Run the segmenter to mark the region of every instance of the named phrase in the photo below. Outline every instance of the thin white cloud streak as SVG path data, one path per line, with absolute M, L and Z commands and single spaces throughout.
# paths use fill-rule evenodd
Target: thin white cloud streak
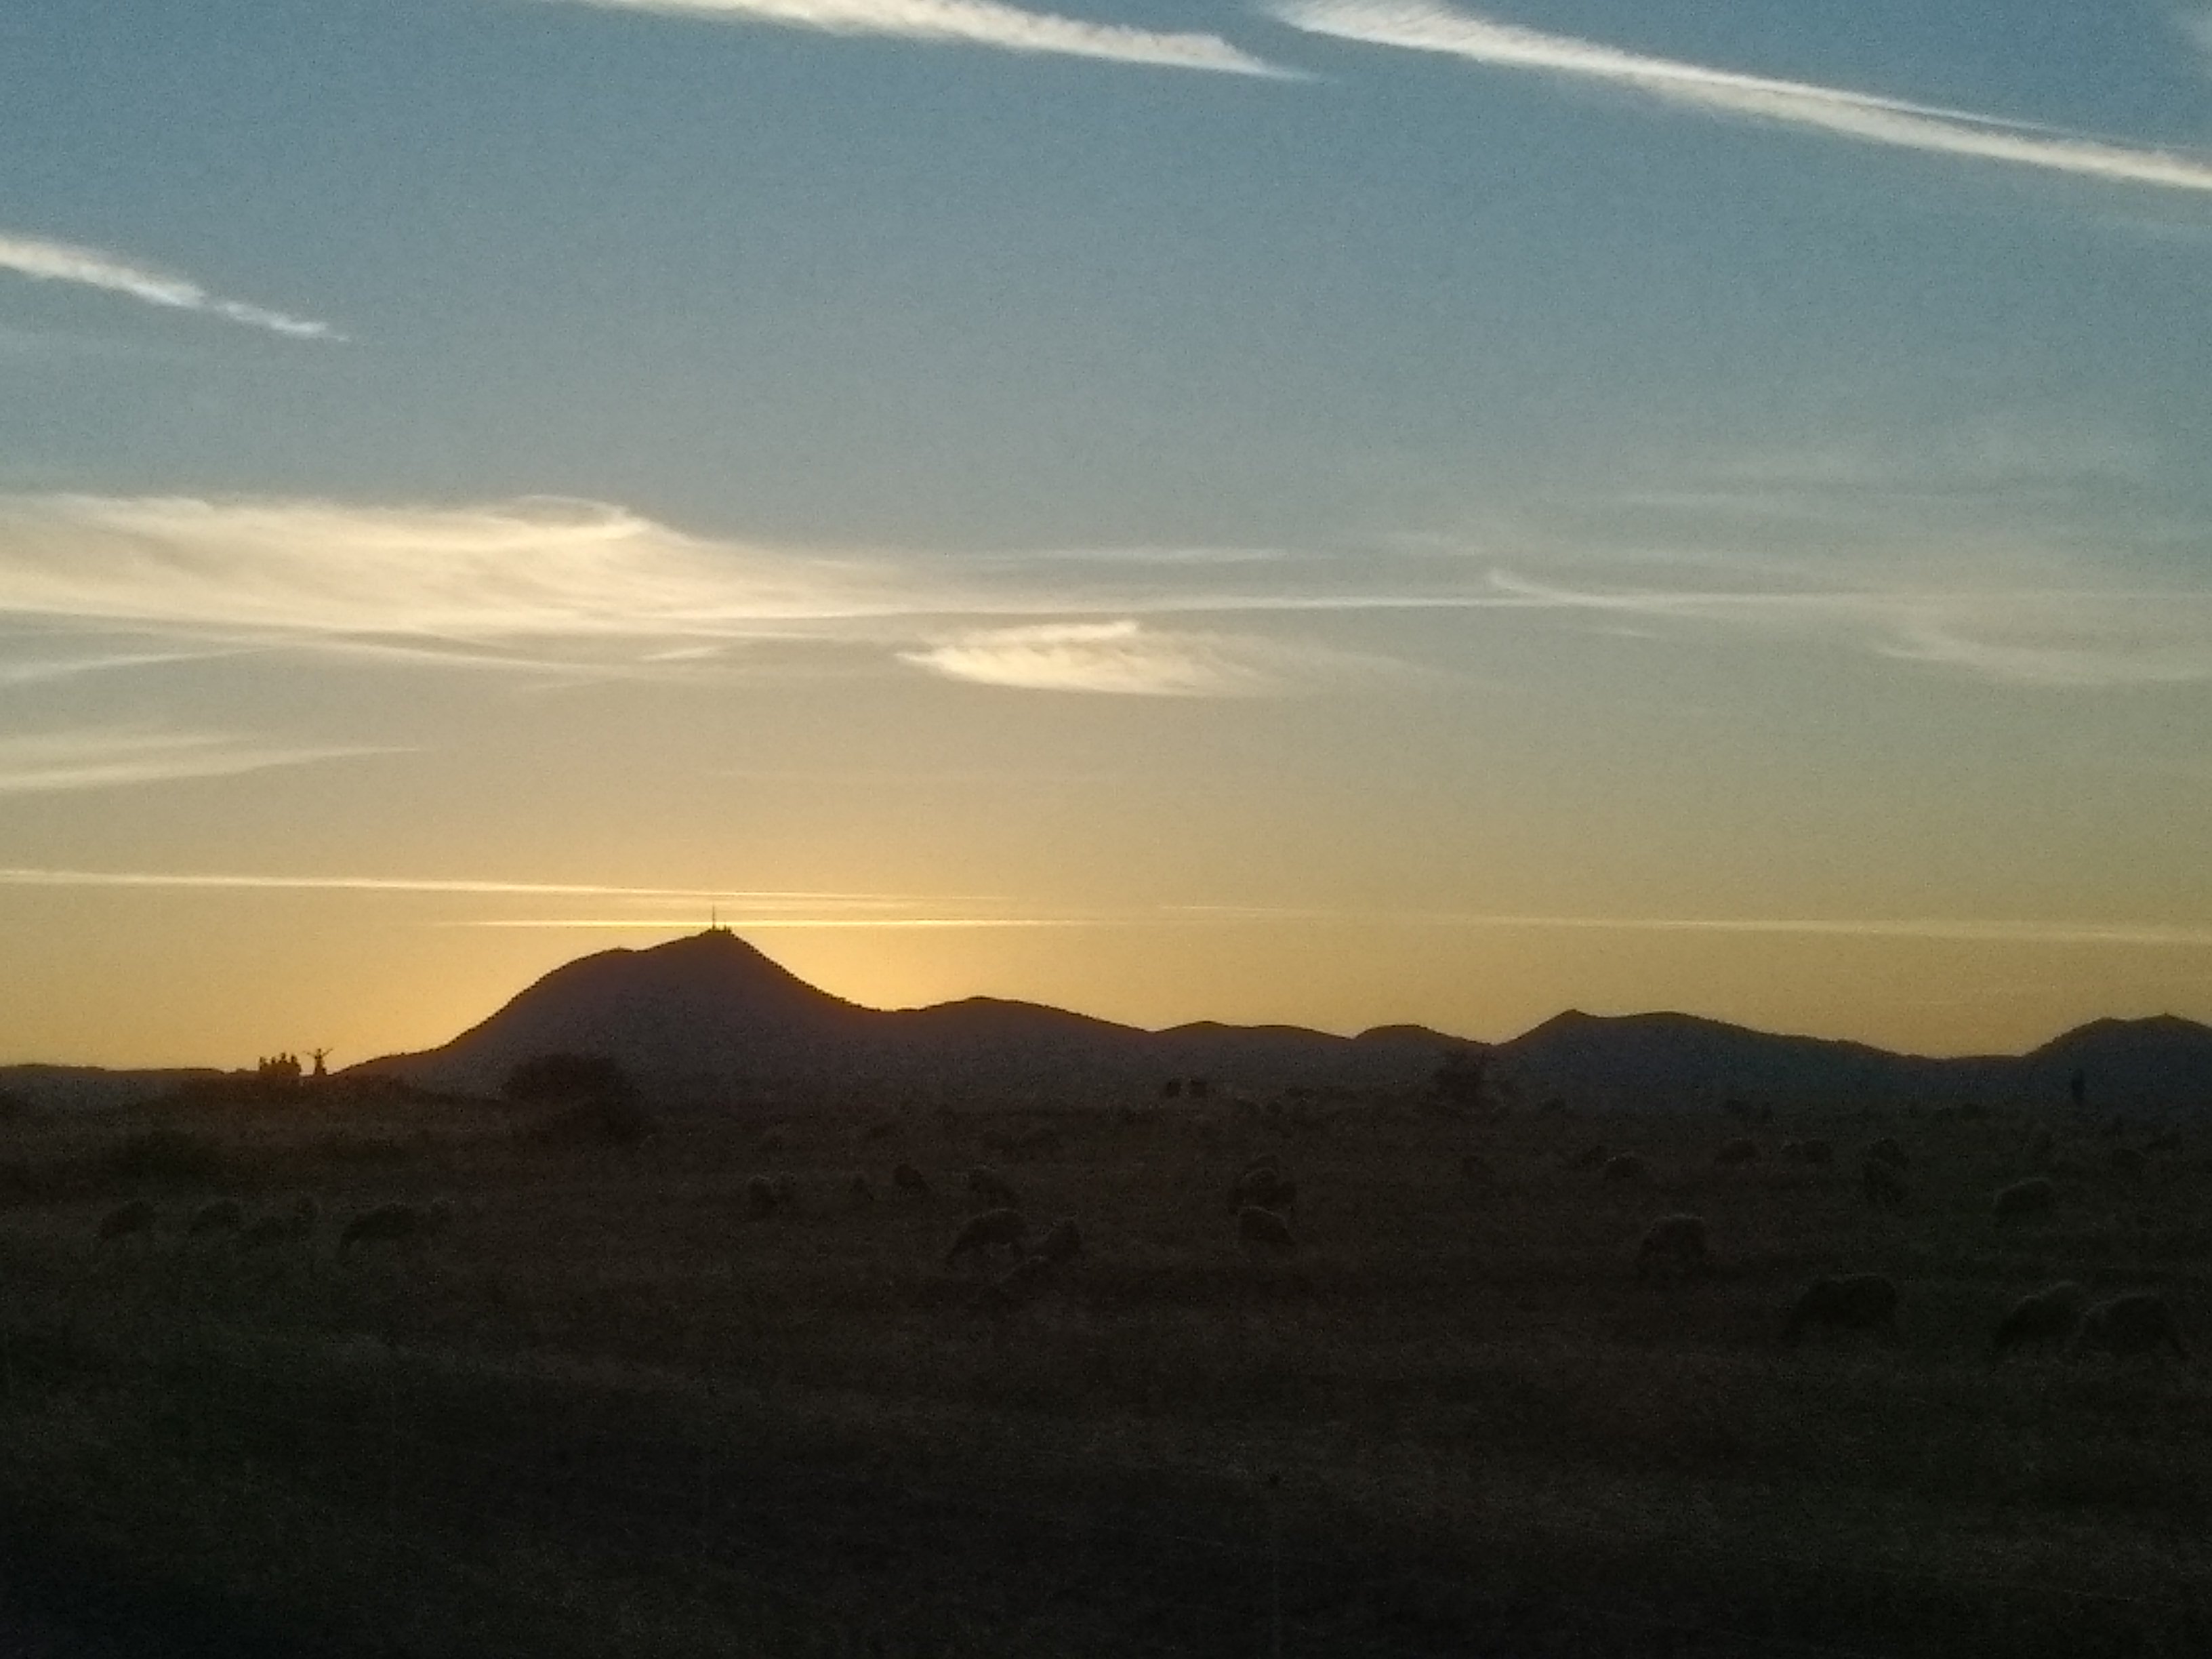
M 1736 588 L 1571 585 L 1486 569 L 1480 553 L 1413 562 L 1286 555 L 1278 561 L 1134 566 L 1141 576 L 1070 580 L 1061 559 L 795 550 L 690 535 L 611 505 L 549 499 L 453 507 L 364 507 L 316 501 L 0 495 L 0 612 L 38 652 L 14 654 L 0 636 L 0 686 L 58 673 L 52 636 L 129 634 L 189 652 L 294 649 L 410 665 L 499 670 L 547 681 L 877 671 L 886 659 L 945 678 L 1011 689 L 1160 696 L 1270 696 L 1322 685 L 1387 685 L 1430 678 L 1406 665 L 1299 641 L 1163 624 L 1159 618 L 1519 611 L 1831 635 L 1863 651 L 2018 684 L 2087 687 L 2212 680 L 2212 593 L 2183 586 L 2108 586 L 2095 562 L 2005 538 L 1959 540 L 1913 531 L 1843 561 L 1606 550 L 1572 561 L 1582 568 L 1704 566 Z
M 1265 695 L 1281 689 L 1282 681 L 1258 660 L 1263 653 L 1257 643 L 1216 635 L 1169 632 L 1148 629 L 1133 619 L 1100 623 L 1057 623 L 977 631 L 922 650 L 899 653 L 902 660 L 947 678 L 986 685 L 1030 690 L 1162 696 L 1245 696 Z
M 1188 904 L 1167 908 L 1161 919 L 1200 925 L 1277 925 L 1307 922 L 1416 927 L 1461 927 L 1571 931 L 1855 938 L 2024 945 L 2085 945 L 2166 949 L 2212 949 L 2212 926 L 2040 920 L 1972 920 L 1942 918 L 1796 918 L 1607 916 L 1414 911 L 1352 912 L 1318 908 Z
M 550 883 L 491 879 L 366 876 L 271 875 L 257 873 L 92 871 L 59 867 L 0 867 L 0 887 L 59 888 L 398 894 L 430 896 L 611 898 L 647 901 L 690 900 L 703 902 L 781 903 L 864 907 L 943 904 L 947 900 L 825 890 L 750 890 L 739 888 L 646 886 L 602 883 Z M 951 901 L 975 902 L 972 897 Z
M 232 658 L 242 653 L 235 651 L 114 651 L 66 656 L 35 656 L 11 662 L 0 656 L 0 690 L 39 684 L 83 676 Z M 0 653 L 4 653 L 8 641 L 0 639 Z
M 2033 921 L 1970 921 L 1940 919 L 1625 918 L 1523 915 L 1443 915 L 1426 919 L 1438 925 L 1556 930 L 1904 939 L 1989 945 L 2094 946 L 2191 950 L 2212 949 L 2212 927 Z
M 748 890 L 461 878 L 95 871 L 50 867 L 0 867 L 0 887 L 351 893 L 461 897 L 601 898 L 764 905 L 771 913 L 722 919 L 731 927 L 1194 927 L 1323 924 L 1421 928 L 1455 927 L 1905 939 L 1975 944 L 2212 950 L 2212 926 L 2095 921 L 1608 916 L 1414 911 L 1357 911 L 1320 907 L 1190 903 L 1143 909 L 1044 915 L 984 915 L 965 907 L 1010 904 L 994 896 L 902 896 L 822 890 Z M 465 918 L 436 924 L 451 927 L 617 928 L 661 933 L 696 927 L 696 921 L 586 917 Z M 775 905 L 803 909 L 904 908 L 921 915 L 774 915 Z
M 1104 925 L 1083 919 L 960 916 L 884 917 L 878 918 L 760 916 L 722 919 L 724 926 L 740 931 L 1021 929 L 1079 927 Z M 696 930 L 696 921 L 642 921 L 602 918 L 533 918 L 530 919 L 478 919 L 430 923 L 438 927 L 505 929 L 602 930 L 682 934 Z
M 56 240 L 0 231 L 0 268 L 34 280 L 70 283 L 117 294 L 161 307 L 202 313 L 294 338 L 341 341 L 343 337 L 329 324 L 214 295 L 190 278 L 140 265 L 102 251 Z
M 1027 689 L 1191 696 L 1253 695 L 1289 689 L 1306 678 L 1378 678 L 1389 665 L 1348 653 L 1227 635 L 1165 632 L 1101 611 L 1318 611 L 1456 602 L 1379 595 L 1173 594 L 1152 583 L 1100 592 L 1006 560 L 970 563 L 945 556 L 806 552 L 689 535 L 612 506 L 545 499 L 463 507 L 360 507 L 325 501 L 0 495 L 0 613 L 46 625 L 158 633 L 228 643 L 288 646 L 410 662 L 552 674 L 665 677 L 741 672 L 746 665 L 716 660 L 719 646 L 811 643 L 889 648 L 910 666 L 971 681 Z M 1056 614 L 1071 619 L 927 637 L 930 620 Z
M 1162 913 L 1046 916 L 757 917 L 724 919 L 739 931 L 771 929 L 1102 928 L 1116 930 L 1303 924 L 1783 937 L 1897 940 L 2033 947 L 2087 947 L 2167 950 L 2212 950 L 2212 927 L 2124 923 L 1893 918 L 1852 919 L 1605 917 L 1433 913 L 1360 913 L 1239 907 L 1186 906 Z M 602 918 L 471 919 L 435 924 L 441 927 L 681 932 L 696 924 Z
M 1451 56 L 1482 64 L 1622 87 L 1680 106 L 1802 128 L 1871 144 L 2019 166 L 2101 181 L 2212 193 L 2212 159 L 2187 152 L 2120 145 L 2051 128 L 1810 83 L 1758 76 L 1633 52 L 1572 37 L 1552 34 L 1419 0 L 1273 0 L 1267 9 L 1281 21 L 1305 32 L 1369 44 Z
M 2178 589 L 1936 588 L 1895 587 L 1824 591 L 1704 591 L 1577 588 L 1533 580 L 1501 569 L 1490 578 L 1500 593 L 1530 607 L 1640 618 L 1839 634 L 1885 657 L 1967 672 L 1979 678 L 2025 685 L 2087 690 L 2212 682 L 2212 593 Z
M 236 775 L 267 769 L 395 751 L 373 747 L 322 745 L 279 746 L 223 732 L 162 732 L 112 727 L 47 732 L 0 735 L 0 795 L 53 793 Z
M 1250 55 L 1215 34 L 1163 33 L 1024 10 L 994 0 L 580 0 L 603 9 L 647 12 L 731 22 L 763 23 L 842 35 L 888 36 L 934 43 L 970 45 L 1021 53 L 1062 55 L 1150 66 L 1283 78 L 1304 78 Z
M 274 636 L 348 636 L 365 644 L 529 638 L 688 640 L 774 636 L 796 624 L 908 614 L 920 599 L 878 563 L 700 539 L 602 503 L 542 499 L 466 507 L 359 507 L 320 501 L 52 496 L 0 497 L 0 611 L 21 617 Z

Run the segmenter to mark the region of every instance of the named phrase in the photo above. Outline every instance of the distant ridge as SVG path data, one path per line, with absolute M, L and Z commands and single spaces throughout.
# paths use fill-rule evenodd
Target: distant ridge
M 1766 1033 L 1677 1012 L 1601 1017 L 1571 1009 L 1503 1044 L 1489 1045 L 1413 1025 L 1381 1026 L 1349 1037 L 1288 1025 L 1238 1026 L 1201 1021 L 1153 1032 L 1038 1004 L 980 996 L 910 1010 L 868 1009 L 808 984 L 727 929 L 717 928 L 651 947 L 602 951 L 551 970 L 483 1020 L 436 1048 L 365 1061 L 345 1075 L 392 1077 L 433 1091 L 493 1095 L 517 1063 L 549 1052 L 606 1054 L 658 1099 L 706 1103 L 881 1092 L 912 1097 L 1054 1104 L 1156 1091 L 1164 1079 L 1199 1077 L 1255 1095 L 1291 1087 L 1419 1089 L 1452 1053 L 1486 1054 L 1502 1100 L 1527 1109 L 1556 1099 L 1577 1109 L 1715 1109 L 1731 1100 L 1787 1108 L 1960 1103 L 2063 1105 L 2078 1073 L 2088 1109 L 2103 1112 L 2212 1111 L 2212 1028 L 2176 1016 L 2093 1021 L 2023 1054 L 1943 1059 L 1896 1054 L 1865 1043 Z M 204 1071 L 103 1072 L 91 1067 L 0 1066 L 0 1089 L 45 1107 L 113 1105 L 156 1095 Z
M 602 951 L 550 973 L 488 1019 L 438 1049 L 371 1062 L 364 1067 L 434 1088 L 494 1091 L 513 1065 L 538 1053 L 567 1050 L 607 1054 L 648 1086 L 670 1095 L 716 1095 L 734 1090 L 894 1087 L 945 1095 L 1027 1096 L 1042 1102 L 1196 1075 L 1254 1093 L 1291 1085 L 1419 1088 L 1451 1052 L 1488 1054 L 1493 1075 L 1524 1106 L 1556 1097 L 1584 1108 L 1715 1109 L 1732 1098 L 1785 1106 L 2065 1101 L 2073 1073 L 2084 1071 L 2093 1108 L 2212 1107 L 2212 1029 L 2179 1018 L 2094 1022 L 2024 1056 L 1938 1059 L 1891 1053 L 1864 1043 L 1770 1034 L 1678 1012 L 1601 1017 L 1571 1010 L 1503 1044 L 1490 1046 L 1413 1025 L 1380 1026 L 1350 1038 L 1293 1026 L 1237 1026 L 1202 1021 L 1154 1032 L 1030 1003 L 980 996 L 909 1011 L 869 1010 L 810 987 L 731 933 L 715 931 L 647 949 Z
M 1482 1046 L 1410 1027 L 1378 1039 L 1355 1039 L 1290 1026 L 1243 1027 L 1200 1023 L 1152 1032 L 1042 1005 L 981 996 L 902 1012 L 864 1008 L 806 984 L 728 930 L 716 929 L 646 949 L 604 951 L 552 970 L 478 1024 L 434 1050 L 384 1057 L 353 1068 L 353 1074 L 394 1076 L 429 1089 L 495 1093 L 514 1065 L 541 1053 L 605 1054 L 655 1095 L 714 1099 L 746 1091 L 851 1091 L 876 1086 L 939 1096 L 1065 1100 L 1071 1091 L 1123 1091 L 1170 1076 L 1200 1076 L 1261 1089 L 1290 1085 L 1391 1086 L 1423 1082 L 1447 1051 Z

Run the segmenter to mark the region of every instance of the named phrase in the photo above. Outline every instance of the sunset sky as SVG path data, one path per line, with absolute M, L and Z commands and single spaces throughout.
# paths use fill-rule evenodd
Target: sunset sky
M 337 1063 L 441 1041 L 562 959 L 727 922 L 817 984 L 884 1006 L 988 992 L 1152 1025 L 1201 1018 L 1511 1035 L 1561 1009 L 1668 1009 L 1941 1053 L 2024 1048 L 2097 1014 L 2212 1016 L 2212 11 L 2138 0 L 1516 0 L 1509 11 L 1376 0 L 10 0 L 0 48 L 0 1060 L 229 1064 L 326 1045 Z

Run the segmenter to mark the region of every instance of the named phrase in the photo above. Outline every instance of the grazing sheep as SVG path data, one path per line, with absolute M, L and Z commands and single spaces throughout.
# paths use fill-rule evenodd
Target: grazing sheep
M 1837 1329 L 1875 1331 L 1893 1343 L 1899 1337 L 1896 1313 L 1899 1296 L 1894 1282 L 1881 1273 L 1862 1273 L 1837 1278 L 1822 1278 L 1813 1282 L 1800 1295 L 1791 1308 L 1784 1333 L 1784 1343 L 1795 1345 L 1807 1327 L 1818 1324 Z
M 918 1169 L 909 1163 L 902 1162 L 895 1167 L 892 1176 L 893 1185 L 897 1190 L 912 1194 L 919 1197 L 927 1197 L 931 1191 L 928 1182 Z
M 1053 1224 L 1038 1242 L 1036 1255 L 1048 1261 L 1058 1262 L 1071 1259 L 1083 1253 L 1083 1243 L 1079 1228 L 1071 1218 L 1062 1218 Z
M 1012 1187 L 994 1170 L 988 1166 L 979 1165 L 969 1171 L 966 1178 L 969 1193 L 978 1201 L 1004 1207 L 1013 1207 L 1018 1205 L 1019 1200 Z
M 2109 1164 L 2113 1173 L 2124 1178 L 2138 1178 L 2143 1174 L 2147 1163 L 2146 1154 L 2141 1151 L 2129 1146 L 2115 1146 L 2109 1154 Z
M 1893 1137 L 1884 1137 L 1871 1143 L 1865 1150 L 1863 1156 L 1868 1162 L 1886 1164 L 1901 1172 L 1911 1167 L 1909 1158 L 1898 1141 Z
M 854 1208 L 863 1208 L 872 1206 L 875 1200 L 875 1191 L 866 1173 L 856 1172 L 851 1176 L 847 1187 L 848 1201 Z
M 1725 1143 L 1716 1152 L 1714 1162 L 1718 1165 L 1728 1166 L 1744 1164 L 1757 1161 L 1760 1156 L 1760 1148 L 1756 1141 L 1747 1138 L 1740 1138 Z
M 1005 1206 L 981 1212 L 965 1222 L 945 1255 L 947 1266 L 957 1264 L 962 1257 L 972 1255 L 981 1260 L 994 1247 L 1019 1248 L 1027 1237 L 1027 1220 L 1018 1209 Z
M 337 1252 L 343 1256 L 356 1243 L 382 1242 L 409 1244 L 440 1231 L 449 1219 L 450 1209 L 441 1199 L 423 1208 L 404 1202 L 388 1203 L 352 1217 L 341 1231 Z
M 199 1237 L 213 1232 L 237 1230 L 243 1223 L 243 1211 L 239 1202 L 233 1199 L 220 1199 L 205 1203 L 191 1218 L 187 1229 L 188 1237 Z
M 2016 1347 L 2026 1346 L 2049 1346 L 2063 1342 L 2075 1332 L 2081 1316 L 2085 1294 L 2080 1285 L 2073 1281 L 2062 1281 L 2021 1299 L 2001 1320 L 1992 1337 L 1990 1357 L 1993 1362 Z
M 150 1201 L 142 1199 L 129 1201 L 109 1212 L 102 1219 L 97 1231 L 97 1237 L 102 1242 L 150 1233 L 155 1220 L 155 1211 Z
M 2121 1296 L 2093 1306 L 2082 1316 L 2072 1342 L 2075 1352 L 2103 1352 L 2120 1358 L 2167 1349 L 2186 1363 L 2190 1353 L 2179 1337 L 2168 1304 L 2155 1293 L 2138 1292 Z
M 1246 1170 L 1233 1185 L 1230 1192 L 1228 1207 L 1232 1213 L 1249 1205 L 1286 1212 L 1296 1206 L 1297 1182 L 1283 1176 L 1273 1163 L 1256 1164 Z
M 1707 1224 L 1702 1217 L 1686 1212 L 1661 1216 L 1648 1227 L 1638 1248 L 1637 1276 L 1640 1281 L 1655 1273 L 1689 1275 L 1705 1270 L 1709 1266 Z
M 1607 1147 L 1601 1143 L 1583 1147 L 1566 1159 L 1566 1167 L 1571 1170 L 1601 1170 L 1609 1160 L 1611 1154 Z
M 1996 1194 L 1992 1207 L 1994 1219 L 1999 1225 L 2029 1216 L 2048 1216 L 2057 1208 L 2057 1188 L 2050 1180 L 2038 1176 L 2003 1188 Z
M 1296 1240 L 1287 1218 L 1279 1212 L 1253 1204 L 1246 1204 L 1236 1215 L 1239 1242 L 1246 1247 L 1261 1247 L 1280 1251 L 1288 1251 L 1296 1249 Z
M 319 1206 L 311 1196 L 301 1196 L 288 1212 L 258 1217 L 239 1235 L 240 1249 L 257 1249 L 307 1238 L 312 1234 L 319 1215 Z
M 977 1307 L 994 1316 L 1003 1317 L 1036 1298 L 1054 1278 L 1058 1262 L 1042 1255 L 1031 1255 L 1018 1261 L 1002 1274 L 985 1286 L 977 1297 Z
M 1886 1162 L 1869 1159 L 1862 1168 L 1862 1186 L 1866 1202 L 1875 1208 L 1902 1209 L 1910 1195 L 1906 1182 L 1896 1167 Z
M 1647 1175 L 1647 1168 L 1644 1159 L 1633 1153 L 1622 1153 L 1611 1158 L 1602 1167 L 1602 1177 L 1608 1182 L 1622 1182 L 1641 1180 Z

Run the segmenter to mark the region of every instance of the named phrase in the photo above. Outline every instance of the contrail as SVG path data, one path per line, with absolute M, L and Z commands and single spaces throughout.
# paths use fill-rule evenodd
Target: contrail
M 1802 82 L 1764 77 L 1638 53 L 1573 37 L 1552 34 L 1419 0 L 1271 0 L 1267 9 L 1281 21 L 1310 33 L 1456 57 L 1483 64 L 1622 86 L 1672 104 L 1808 129 L 1863 143 L 2006 163 L 2107 181 L 2212 193 L 2212 159 L 2191 153 L 2120 145 L 2059 129 Z
M 891 36 L 932 42 L 967 44 L 1018 52 L 1068 55 L 1146 65 L 1283 78 L 1304 78 L 1251 56 L 1215 34 L 1164 33 L 1028 11 L 995 0 L 582 0 L 599 7 L 740 22 L 768 23 L 838 34 Z
M 150 305 L 208 314 L 295 338 L 332 340 L 343 339 L 329 324 L 214 295 L 191 279 L 142 266 L 101 251 L 64 242 L 0 232 L 0 268 L 36 280 L 69 283 L 122 295 Z

